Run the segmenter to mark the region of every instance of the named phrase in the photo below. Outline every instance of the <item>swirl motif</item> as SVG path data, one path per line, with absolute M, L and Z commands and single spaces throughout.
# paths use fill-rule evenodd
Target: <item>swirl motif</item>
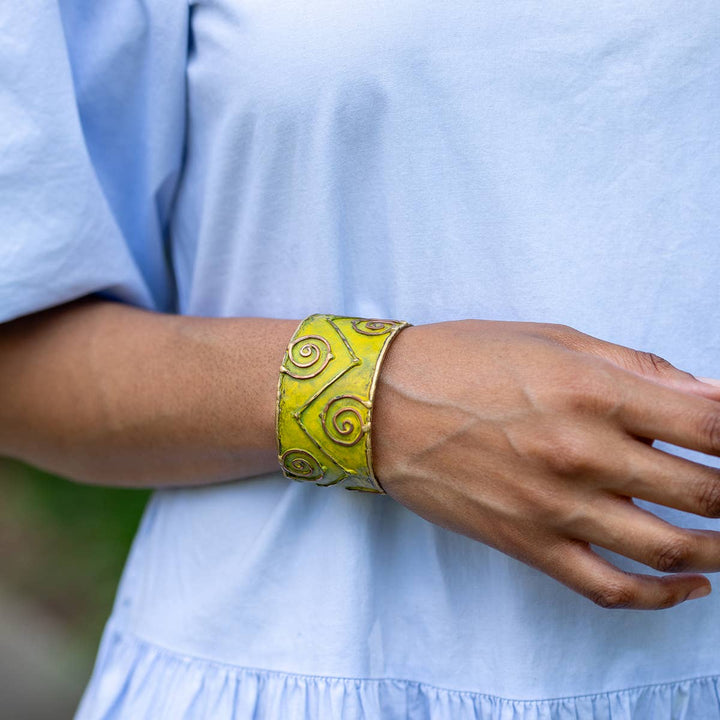
M 292 366 L 293 370 L 284 365 L 281 370 L 296 379 L 306 379 L 315 377 L 323 371 L 334 357 L 331 351 L 330 343 L 324 337 L 317 335 L 305 335 L 294 340 L 289 344 L 287 362 Z
M 355 331 L 363 335 L 372 336 L 377 336 L 389 333 L 398 324 L 394 321 L 376 320 L 355 320 L 351 322 L 351 324 Z
M 284 452 L 281 458 L 282 466 L 287 476 L 307 481 L 318 480 L 324 476 L 324 470 L 317 459 L 307 451 L 300 449 L 291 449 Z
M 366 410 L 371 407 L 371 403 L 355 395 L 346 394 L 334 397 L 327 403 L 320 414 L 320 418 L 323 429 L 328 438 L 337 444 L 350 447 L 357 444 L 368 431 L 370 426 L 365 420 Z

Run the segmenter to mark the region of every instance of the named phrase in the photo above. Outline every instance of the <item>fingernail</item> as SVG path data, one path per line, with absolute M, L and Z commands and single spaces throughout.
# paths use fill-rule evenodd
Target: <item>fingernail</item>
M 711 587 L 705 585 L 695 589 L 688 594 L 685 600 L 692 600 L 697 599 L 708 596 L 711 591 Z
M 720 379 L 701 377 L 697 377 L 696 379 L 703 383 L 715 386 L 720 387 Z

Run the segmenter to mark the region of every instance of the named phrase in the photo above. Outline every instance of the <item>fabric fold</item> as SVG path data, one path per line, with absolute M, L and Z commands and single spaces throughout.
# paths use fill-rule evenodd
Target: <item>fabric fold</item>
M 691 720 L 719 718 L 720 676 L 680 679 L 675 682 L 624 689 L 599 694 L 528 701 L 443 688 L 396 678 L 349 678 L 303 675 L 228 665 L 176 653 L 109 626 L 105 635 L 95 670 L 100 682 L 92 683 L 76 715 L 76 720 L 122 720 L 130 718 L 151 718 L 158 720 L 265 720 L 272 718 L 314 718 L 318 720 L 401 720 L 411 717 L 415 720 L 576 720 L 580 718 L 619 718 Z

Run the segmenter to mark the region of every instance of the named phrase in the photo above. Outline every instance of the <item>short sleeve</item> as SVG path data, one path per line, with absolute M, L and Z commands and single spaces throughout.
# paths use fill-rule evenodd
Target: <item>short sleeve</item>
M 174 286 L 167 245 L 169 217 L 184 150 L 188 4 L 182 0 L 107 0 L 103 2 L 77 2 L 73 0 L 29 0 L 0 3 L 0 322 L 94 293 L 150 309 L 168 311 L 174 308 Z

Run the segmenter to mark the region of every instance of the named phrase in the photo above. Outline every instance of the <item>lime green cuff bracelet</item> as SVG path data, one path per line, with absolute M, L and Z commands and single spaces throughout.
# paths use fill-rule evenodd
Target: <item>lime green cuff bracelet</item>
M 410 323 L 385 320 L 376 320 L 320 314 L 314 314 L 302 321 L 289 344 L 280 371 L 276 420 L 279 460 L 286 477 L 299 481 L 310 481 L 323 486 L 342 484 L 348 490 L 384 493 L 372 470 L 370 434 L 374 391 L 380 364 L 393 338 Z

